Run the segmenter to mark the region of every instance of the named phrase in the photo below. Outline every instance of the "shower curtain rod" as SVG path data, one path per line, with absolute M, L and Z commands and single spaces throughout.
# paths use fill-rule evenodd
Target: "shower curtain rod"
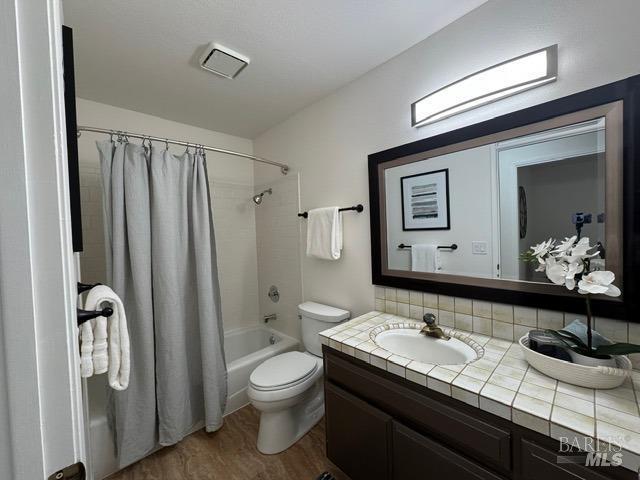
M 104 134 L 143 139 L 160 142 L 167 144 L 181 145 L 188 147 L 197 147 L 209 151 L 231 155 L 246 158 L 258 162 L 272 165 L 280 167 L 282 174 L 286 175 L 290 168 L 288 165 L 269 160 L 264 158 L 248 154 L 220 148 L 214 147 L 192 142 L 188 142 L 153 136 L 128 132 L 124 131 L 107 129 L 87 126 L 77 126 L 78 137 L 84 131 Z

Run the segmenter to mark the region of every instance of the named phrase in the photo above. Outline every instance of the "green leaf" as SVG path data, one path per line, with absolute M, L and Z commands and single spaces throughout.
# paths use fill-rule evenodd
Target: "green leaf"
M 594 349 L 594 353 L 597 355 L 624 355 L 632 353 L 640 353 L 640 345 L 638 345 L 627 343 L 617 343 L 613 344 L 607 345 L 602 345 Z
M 571 332 L 564 330 L 560 330 L 556 331 L 552 330 L 547 330 L 547 332 L 556 332 L 557 334 L 570 339 L 583 349 L 588 351 L 588 345 L 583 342 L 581 338 Z
M 569 336 L 563 336 L 559 331 L 547 329 L 546 328 L 545 332 L 553 336 L 557 339 L 561 341 L 566 347 L 574 351 L 583 355 L 591 356 L 589 351 L 587 347 L 581 342 L 579 338 L 575 341 L 574 339 Z M 562 333 L 568 333 L 567 331 Z

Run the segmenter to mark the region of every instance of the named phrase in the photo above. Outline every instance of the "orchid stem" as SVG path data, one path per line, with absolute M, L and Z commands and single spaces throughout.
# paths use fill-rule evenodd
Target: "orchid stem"
M 587 344 L 589 352 L 593 351 L 592 350 L 592 315 L 590 299 L 590 295 L 588 293 L 585 298 L 586 302 L 587 318 Z

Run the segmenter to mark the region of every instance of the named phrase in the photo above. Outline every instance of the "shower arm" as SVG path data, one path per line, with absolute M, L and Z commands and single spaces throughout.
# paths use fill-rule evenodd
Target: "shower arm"
M 79 137 L 83 131 L 104 134 L 126 138 L 136 138 L 144 140 L 162 142 L 160 143 L 179 145 L 189 147 L 199 148 L 205 150 L 249 159 L 254 161 L 279 167 L 283 175 L 286 175 L 290 169 L 288 165 L 249 154 L 221 148 L 209 146 L 193 142 L 189 142 L 141 134 L 117 130 L 113 130 L 96 127 L 86 126 L 77 126 L 77 133 Z

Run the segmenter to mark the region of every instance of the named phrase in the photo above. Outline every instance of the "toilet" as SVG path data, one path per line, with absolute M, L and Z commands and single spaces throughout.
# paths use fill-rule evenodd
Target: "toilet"
M 260 452 L 266 454 L 275 454 L 286 450 L 305 434 L 322 418 L 324 411 L 322 351 L 318 333 L 331 327 L 349 318 L 350 312 L 337 308 L 313 302 L 306 302 L 299 305 L 298 309 L 305 352 L 287 352 L 273 357 L 265 361 L 251 373 L 248 388 L 248 396 L 253 406 L 260 411 L 260 422 L 257 447 Z

